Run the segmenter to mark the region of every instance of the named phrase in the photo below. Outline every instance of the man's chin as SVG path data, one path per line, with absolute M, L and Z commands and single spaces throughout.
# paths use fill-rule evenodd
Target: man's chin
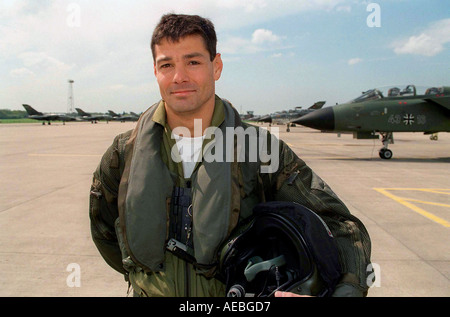
M 166 101 L 167 104 L 169 108 L 178 113 L 188 113 L 193 111 L 198 107 L 195 102 L 192 101 L 187 99 L 179 99 L 172 101 Z

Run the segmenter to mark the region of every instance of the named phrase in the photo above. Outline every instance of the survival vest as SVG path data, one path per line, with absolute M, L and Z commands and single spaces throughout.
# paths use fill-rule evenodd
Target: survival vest
M 164 255 L 167 250 L 169 215 L 168 199 L 172 196 L 177 175 L 170 171 L 161 158 L 161 145 L 164 127 L 151 119 L 159 105 L 155 104 L 141 116 L 125 147 L 123 171 L 119 188 L 118 200 L 119 212 L 118 235 L 119 243 L 123 248 L 122 255 L 125 260 L 130 260 L 147 272 L 164 271 Z M 205 160 L 195 169 L 191 177 L 190 193 L 192 201 L 190 208 L 192 220 L 193 251 L 191 255 L 195 260 L 196 269 L 205 274 L 213 271 L 217 263 L 217 250 L 237 223 L 241 214 L 250 213 L 254 205 L 264 200 L 259 172 L 261 165 L 260 160 L 251 160 L 248 151 L 244 151 L 245 158 L 238 163 L 235 139 L 230 141 L 234 150 L 234 160 L 229 161 L 230 140 L 226 128 L 234 129 L 243 125 L 236 110 L 227 102 L 223 100 L 225 120 L 218 128 L 221 133 L 214 134 L 214 138 L 208 144 L 207 151 L 216 151 L 214 155 L 216 159 L 211 161 Z M 222 149 L 222 157 L 216 155 Z

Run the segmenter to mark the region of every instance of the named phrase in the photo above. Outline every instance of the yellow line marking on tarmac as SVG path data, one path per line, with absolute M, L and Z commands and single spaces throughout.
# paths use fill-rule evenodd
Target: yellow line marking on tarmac
M 417 213 L 445 227 L 450 227 L 450 222 L 443 219 L 411 203 L 410 201 L 427 204 L 440 206 L 445 207 L 450 207 L 450 205 L 431 202 L 422 201 L 414 199 L 407 198 L 403 198 L 395 195 L 389 192 L 390 191 L 402 190 L 405 191 L 419 191 L 436 193 L 443 194 L 450 194 L 450 191 L 447 189 L 421 189 L 415 188 L 417 189 L 411 188 L 372 188 L 375 190 L 384 195 L 405 206 L 411 209 Z
M 450 195 L 450 189 L 423 189 L 423 191 L 435 193 L 442 194 Z
M 434 203 L 436 202 L 423 201 L 415 199 L 405 198 L 401 198 L 407 201 L 416 202 L 418 203 L 432 205 L 444 207 L 450 207 L 450 204 Z
M 28 156 L 37 157 L 100 157 L 103 155 L 99 154 L 70 154 L 52 153 L 29 153 Z

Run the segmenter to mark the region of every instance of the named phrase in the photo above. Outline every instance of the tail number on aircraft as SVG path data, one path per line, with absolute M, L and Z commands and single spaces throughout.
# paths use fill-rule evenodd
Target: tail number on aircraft
M 417 115 L 417 124 L 422 125 L 426 124 L 426 116 L 424 115 Z
M 401 115 L 396 114 L 398 115 L 391 114 L 393 115 L 390 115 L 388 119 L 388 123 L 393 124 L 400 124 L 401 120 Z

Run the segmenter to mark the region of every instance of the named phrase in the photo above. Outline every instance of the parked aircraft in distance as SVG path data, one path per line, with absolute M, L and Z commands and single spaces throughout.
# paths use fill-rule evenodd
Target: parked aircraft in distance
M 257 118 L 258 120 L 260 116 L 256 116 L 254 115 L 254 111 L 247 111 L 247 113 L 243 114 L 239 114 L 239 115 L 241 119 L 241 120 L 252 121 L 257 121 Z
M 324 108 L 311 113 L 293 121 L 305 126 L 324 131 L 347 132 L 352 132 L 355 139 L 379 139 L 378 132 L 382 137 L 383 146 L 378 153 L 382 159 L 391 159 L 392 151 L 388 149 L 388 145 L 394 143 L 393 132 L 422 132 L 433 135 L 429 138 L 437 141 L 437 132 L 450 132 L 450 86 L 428 88 L 419 93 L 415 85 L 408 85 L 403 89 L 393 87 L 385 91 L 381 88 L 368 90 L 358 97 L 346 103 Z
M 113 120 L 124 122 L 127 121 L 138 121 L 139 117 L 140 116 L 132 112 L 130 114 L 124 115 L 120 115 L 111 110 L 108 110 Z
M 280 111 L 267 115 L 261 117 L 256 120 L 259 122 L 264 122 L 272 124 L 287 124 L 287 128 L 286 131 L 289 132 L 290 130 L 290 126 L 296 126 L 294 120 L 303 116 L 311 112 L 319 109 L 323 107 L 326 102 L 324 101 L 320 101 L 315 103 L 307 109 L 301 109 L 301 106 L 290 110 Z
M 247 113 L 245 114 L 240 114 L 241 121 L 242 120 L 246 120 L 254 117 L 254 112 L 252 111 L 247 111 Z
M 66 121 L 76 121 L 76 118 L 69 116 L 65 114 L 47 113 L 43 113 L 36 110 L 34 108 L 27 104 L 23 104 L 23 108 L 24 107 L 28 114 L 28 118 L 36 120 L 42 121 L 42 124 L 45 125 L 45 121 L 47 121 L 49 126 L 51 123 L 51 121 L 62 121 L 64 125 Z
M 101 120 L 110 121 L 112 120 L 112 117 L 110 115 L 102 114 L 95 115 L 90 113 L 88 113 L 79 108 L 75 108 L 79 116 L 76 118 L 85 121 L 91 121 L 91 123 L 96 123 Z

